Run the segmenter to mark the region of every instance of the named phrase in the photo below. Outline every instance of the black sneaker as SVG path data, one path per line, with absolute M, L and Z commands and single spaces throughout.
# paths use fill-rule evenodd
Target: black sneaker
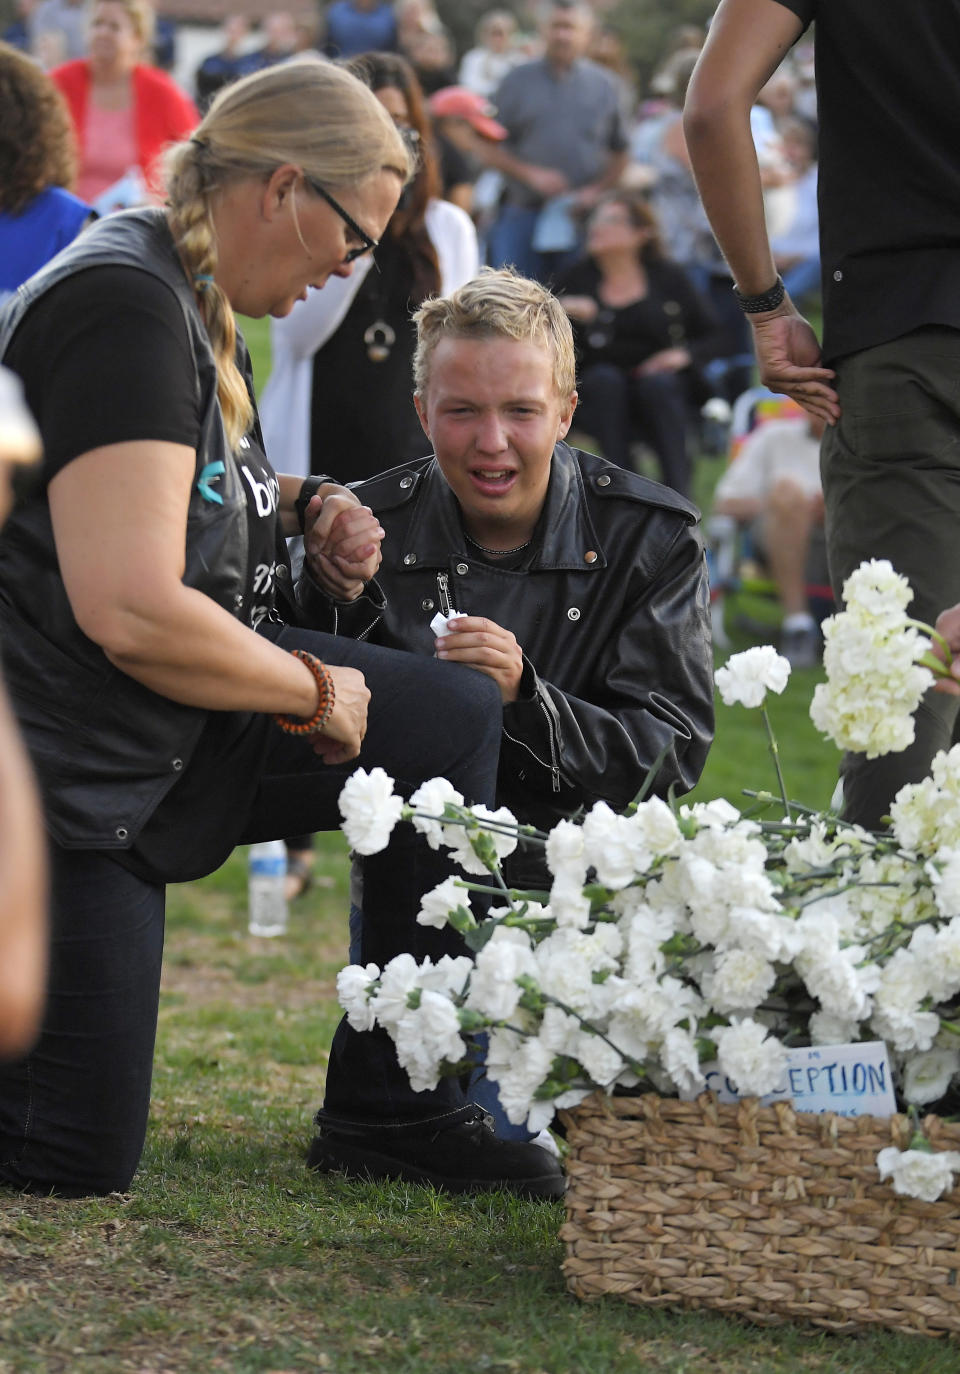
M 307 1160 L 308 1167 L 323 1172 L 339 1172 L 351 1178 L 390 1179 L 427 1184 L 445 1192 L 461 1194 L 502 1189 L 523 1197 L 552 1199 L 563 1197 L 566 1181 L 559 1161 L 545 1149 L 532 1143 L 501 1140 L 491 1128 L 489 1116 L 473 1104 L 439 1117 L 396 1124 L 345 1121 L 320 1110 L 315 1119 L 319 1130 L 311 1145 Z

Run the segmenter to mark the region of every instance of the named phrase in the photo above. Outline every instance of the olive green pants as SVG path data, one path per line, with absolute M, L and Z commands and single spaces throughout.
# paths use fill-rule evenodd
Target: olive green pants
M 940 611 L 960 601 L 960 330 L 944 326 L 927 326 L 896 340 L 841 359 L 836 368 L 842 414 L 839 423 L 824 432 L 821 461 L 826 510 L 826 538 L 831 581 L 839 603 L 843 582 L 864 559 L 886 559 L 909 580 L 915 596 L 909 613 L 932 626 Z M 927 776 L 934 753 L 951 745 L 958 705 L 955 697 L 928 692 L 916 715 L 916 740 L 908 750 L 869 761 L 862 755 L 848 754 L 841 765 L 845 817 L 873 829 L 879 826 L 900 786 Z

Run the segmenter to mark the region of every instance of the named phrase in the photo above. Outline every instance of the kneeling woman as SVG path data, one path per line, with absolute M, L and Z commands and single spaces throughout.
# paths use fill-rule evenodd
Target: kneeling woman
M 298 626 L 283 538 L 305 522 L 327 535 L 314 571 L 334 603 L 357 595 L 379 562 L 379 525 L 353 497 L 329 484 L 277 477 L 262 451 L 246 352 L 236 334 L 233 312 L 277 316 L 377 244 L 411 169 L 403 141 L 369 89 L 331 64 L 303 60 L 262 72 L 223 91 L 193 138 L 170 153 L 168 209 L 141 209 L 103 220 L 46 266 L 0 314 L 0 357 L 20 375 L 46 445 L 42 483 L 13 513 L 0 550 L 0 629 L 13 699 L 40 778 L 52 841 L 52 948 L 48 1008 L 40 1040 L 30 1056 L 0 1069 L 0 1180 L 18 1188 L 76 1194 L 126 1189 L 140 1157 L 147 1118 L 163 933 L 164 885 L 213 871 L 238 843 L 337 826 L 341 784 L 353 766 L 380 764 L 405 787 L 441 773 L 476 800 L 493 800 L 499 694 L 486 679 Z M 460 1167 L 521 1189 L 556 1173 L 545 1153 L 505 1147 L 478 1127 L 457 1083 L 415 1095 L 395 1062 L 376 1085 L 377 1115 L 411 1124 L 406 1154 L 437 1137 L 470 1121 L 475 1156 Z M 406 828 L 366 869 L 376 915 L 363 957 L 382 962 L 401 950 L 440 954 L 445 940 L 425 942 L 415 921 L 421 893 L 445 875 L 447 866 Z M 372 1039 L 342 1026 L 337 1034 L 328 1072 L 326 1115 L 356 1104 Z

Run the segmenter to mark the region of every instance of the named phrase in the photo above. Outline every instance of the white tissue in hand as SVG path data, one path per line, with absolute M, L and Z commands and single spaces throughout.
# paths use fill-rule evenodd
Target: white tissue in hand
M 460 613 L 452 609 L 446 617 L 442 612 L 437 612 L 430 623 L 430 627 L 436 637 L 442 637 L 446 632 L 450 621 L 457 618 Z

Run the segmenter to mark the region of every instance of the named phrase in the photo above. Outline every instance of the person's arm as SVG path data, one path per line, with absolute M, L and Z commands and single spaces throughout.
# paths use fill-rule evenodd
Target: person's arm
M 196 460 L 191 447 L 159 441 L 134 441 L 112 444 L 80 455 L 56 473 L 49 485 L 50 512 L 61 574 L 78 625 L 116 667 L 157 693 L 178 702 L 208 709 L 260 711 L 310 718 L 316 709 L 319 689 L 307 666 L 247 628 L 210 598 L 183 583 L 187 516 Z M 365 728 L 368 693 L 360 673 L 331 665 L 337 703 L 322 735 L 310 736 L 311 745 L 329 762 L 341 762 L 357 756 Z
M 799 17 L 778 0 L 721 0 L 689 87 L 684 112 L 684 129 L 690 162 L 711 226 L 741 294 L 759 296 L 775 284 L 777 276 L 766 228 L 760 170 L 750 126 L 750 110 L 759 92 L 805 27 Z M 786 296 L 775 310 L 749 315 L 762 381 L 773 390 L 790 395 L 811 412 L 834 423 L 840 413 L 835 391 L 829 382 L 835 373 L 821 366 L 820 346 L 813 331 Z
M 520 159 L 501 143 L 491 143 L 484 151 L 484 164 L 525 185 L 545 200 L 563 194 L 571 188 L 566 175 L 559 170 L 530 163 Z
M 47 890 L 45 836 L 40 804 L 31 768 L 4 690 L 0 685 L 0 1058 L 20 1056 L 29 1049 L 37 1034 L 43 1003 L 47 948 Z
M 500 767 L 525 774 L 524 787 L 551 796 L 557 776 L 586 806 L 600 799 L 623 807 L 638 793 L 662 748 L 667 747 L 653 789 L 662 796 L 673 782 L 684 793 L 698 781 L 713 736 L 714 706 L 708 594 L 702 543 L 697 530 L 685 525 L 668 545 L 653 583 L 644 581 L 625 602 L 618 626 L 596 653 L 590 694 L 576 695 L 538 675 L 533 664 L 527 663 L 517 699 L 505 705 Z

